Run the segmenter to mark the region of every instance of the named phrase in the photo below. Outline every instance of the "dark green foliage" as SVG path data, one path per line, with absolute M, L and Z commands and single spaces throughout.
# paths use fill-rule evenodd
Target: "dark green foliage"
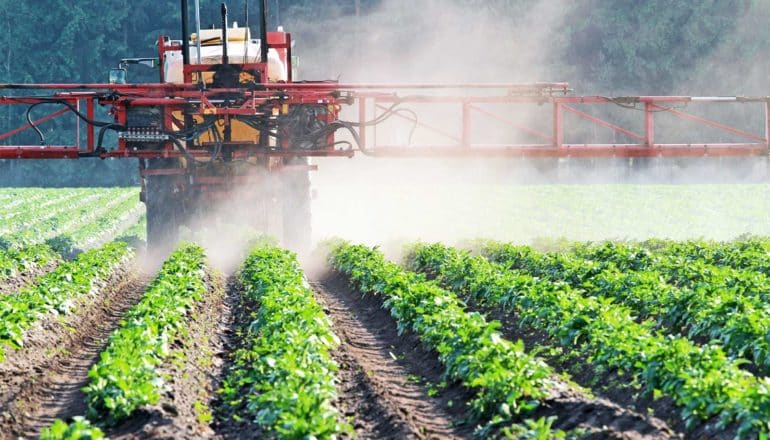
M 542 330 L 564 346 L 575 350 L 597 365 L 628 372 L 651 393 L 668 396 L 681 408 L 683 417 L 691 424 L 717 416 L 723 424 L 736 422 L 740 425 L 739 434 L 746 435 L 755 431 L 766 433 L 770 430 L 766 416 L 770 410 L 770 383 L 767 378 L 759 378 L 740 368 L 742 361 L 729 358 L 721 348 L 715 345 L 697 345 L 682 337 L 662 334 L 656 331 L 651 320 L 638 321 L 632 309 L 616 303 L 610 298 L 585 295 L 584 291 L 570 287 L 567 283 L 534 276 L 527 270 L 510 270 L 511 264 L 496 264 L 455 249 L 436 244 L 414 246 L 408 262 L 412 267 L 438 276 L 441 284 L 481 301 L 506 309 L 515 309 L 522 324 Z M 531 253 L 521 249 L 512 249 L 510 261 L 521 260 Z
M 548 397 L 548 390 L 554 386 L 552 370 L 539 359 L 526 352 L 521 341 L 513 342 L 503 339 L 498 330 L 500 322 L 489 322 L 480 314 L 466 311 L 464 303 L 455 295 L 426 280 L 423 276 L 405 271 L 397 265 L 386 260 L 378 250 L 341 242 L 331 250 L 330 263 L 335 269 L 349 276 L 351 281 L 362 293 L 383 296 L 384 304 L 398 323 L 399 331 L 413 330 L 426 346 L 437 351 L 448 379 L 459 381 L 477 394 L 469 404 L 474 418 L 500 423 L 529 413 Z
M 156 403 L 164 386 L 163 379 L 157 369 L 171 352 L 171 345 L 178 332 L 183 332 L 185 320 L 188 314 L 203 297 L 206 291 L 204 250 L 197 245 L 182 244 L 164 263 L 159 273 L 139 303 L 130 310 L 123 319 L 121 327 L 111 335 L 106 349 L 101 353 L 99 362 L 89 370 L 89 384 L 84 390 L 88 406 L 88 415 L 91 420 L 104 419 L 108 423 L 113 423 L 129 416 L 142 405 Z
M 337 397 L 335 385 L 337 366 L 330 353 L 340 344 L 322 307 L 315 301 L 294 253 L 263 243 L 254 248 L 244 264 L 239 277 L 244 287 L 242 300 L 246 303 L 259 303 L 255 319 L 246 327 L 243 345 L 234 355 L 234 363 L 220 390 L 225 404 L 237 414 L 250 416 L 270 438 L 300 439 L 307 438 L 332 439 L 341 433 L 352 431 L 352 427 L 340 422 L 340 415 L 332 404 Z

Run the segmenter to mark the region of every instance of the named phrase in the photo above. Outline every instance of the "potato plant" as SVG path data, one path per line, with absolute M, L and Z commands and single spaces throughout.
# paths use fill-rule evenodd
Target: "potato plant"
M 498 331 L 499 322 L 488 322 L 478 313 L 466 311 L 465 305 L 453 294 L 427 281 L 420 275 L 407 272 L 395 264 L 388 261 L 375 249 L 343 243 L 335 246 L 330 255 L 331 266 L 348 276 L 360 292 L 382 296 L 385 306 L 398 323 L 399 331 L 413 330 L 426 346 L 437 351 L 448 378 L 459 381 L 477 394 L 471 403 L 471 410 L 476 419 L 510 420 L 516 415 L 521 416 L 530 413 L 549 395 L 549 389 L 553 387 L 553 371 L 542 361 L 526 352 L 522 342 L 511 342 L 503 338 Z
M 114 270 L 133 256 L 133 252 L 125 243 L 108 243 L 100 248 L 82 253 L 73 261 L 61 263 L 56 270 L 40 277 L 35 284 L 15 294 L 0 296 L 0 362 L 5 358 L 6 347 L 17 349 L 23 348 L 24 333 L 42 317 L 50 313 L 55 313 L 65 315 L 69 313 L 78 298 L 94 292 L 95 288 L 110 277 Z
M 258 245 L 250 254 L 243 265 L 239 277 L 243 286 L 242 301 L 259 305 L 254 320 L 244 329 L 243 346 L 234 353 L 233 365 L 221 388 L 223 399 L 235 414 L 248 415 L 270 436 L 281 438 L 331 438 L 351 429 L 341 418 L 333 403 L 336 398 L 336 372 L 338 368 L 330 353 L 340 343 L 321 307 L 315 300 L 294 254 L 289 251 L 266 245 Z
M 87 401 L 89 420 L 103 420 L 109 425 L 126 418 L 143 405 L 157 403 L 163 390 L 163 380 L 158 369 L 170 353 L 170 346 L 176 335 L 184 330 L 185 318 L 203 297 L 206 291 L 205 254 L 201 247 L 191 244 L 182 244 L 166 261 L 139 303 L 127 312 L 120 327 L 111 335 L 106 349 L 101 353 L 99 362 L 92 366 L 88 374 L 89 384 L 84 389 Z
M 496 264 L 459 250 L 437 244 L 414 246 L 409 260 L 412 267 L 436 275 L 442 284 L 488 304 L 516 311 L 522 324 L 543 330 L 566 347 L 574 348 L 597 364 L 632 373 L 652 394 L 655 390 L 668 396 L 681 408 L 683 417 L 689 424 L 717 416 L 722 424 L 739 422 L 741 436 L 752 432 L 769 433 L 770 427 L 767 416 L 770 412 L 770 379 L 759 378 L 740 368 L 740 363 L 729 358 L 719 347 L 697 345 L 681 337 L 664 335 L 654 330 L 652 321 L 636 321 L 634 311 L 609 299 L 587 296 L 562 282 L 555 282 L 510 269 L 508 265 Z

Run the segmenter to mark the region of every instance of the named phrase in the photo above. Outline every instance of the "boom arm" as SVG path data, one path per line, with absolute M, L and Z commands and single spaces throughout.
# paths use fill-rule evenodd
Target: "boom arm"
M 507 156 L 532 157 L 705 157 L 766 155 L 768 151 L 768 97 L 721 97 L 651 96 L 624 97 L 568 96 L 566 83 L 519 84 L 340 84 L 332 82 L 261 83 L 248 90 L 241 88 L 200 89 L 194 84 L 3 84 L 0 88 L 56 92 L 46 96 L 22 97 L 0 97 L 0 105 L 24 105 L 30 110 L 44 104 L 58 104 L 61 108 L 0 135 L 0 142 L 31 128 L 40 133 L 41 145 L 13 145 L 0 147 L 0 158 L 159 157 L 216 158 L 216 154 L 230 154 L 229 159 L 257 156 L 352 156 L 357 150 L 377 156 Z M 75 140 L 69 145 L 48 145 L 36 126 L 68 114 L 76 114 Z M 253 140 L 201 139 L 203 132 L 215 124 L 227 126 L 237 120 L 268 133 Z M 730 116 L 736 105 L 743 107 L 740 119 L 754 122 L 754 131 L 688 111 L 684 107 Z M 673 117 L 692 126 L 675 141 L 667 140 L 673 137 L 670 123 L 661 127 L 656 121 Z M 130 116 L 141 109 L 153 109 L 158 119 L 154 125 L 138 125 Z M 94 121 L 95 105 L 109 106 L 114 121 Z M 119 145 L 109 148 L 103 144 L 104 131 L 120 132 Z M 344 121 L 339 114 L 345 108 L 358 115 L 355 121 Z M 484 141 L 483 133 L 491 131 L 506 133 L 493 141 Z M 181 114 L 197 117 L 196 124 L 186 127 Z M 348 133 L 346 141 L 336 141 L 333 135 L 338 129 Z M 410 138 L 394 142 L 393 132 Z M 591 141 L 583 139 L 588 126 L 592 130 Z M 386 125 L 390 135 L 381 134 Z M 414 142 L 414 136 L 428 141 Z M 622 116 L 618 122 L 612 111 Z

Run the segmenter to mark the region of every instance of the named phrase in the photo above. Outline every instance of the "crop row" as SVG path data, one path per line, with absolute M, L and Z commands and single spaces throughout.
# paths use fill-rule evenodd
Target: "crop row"
M 49 222 L 57 216 L 65 212 L 88 206 L 101 201 L 107 201 L 118 195 L 120 191 L 116 190 L 101 191 L 97 192 L 79 189 L 52 199 L 43 200 L 30 206 L 19 206 L 17 210 L 11 213 L 7 213 L 0 230 L 0 234 L 5 236 L 10 235 L 40 223 Z
M 108 209 L 101 210 L 92 220 L 66 235 L 77 247 L 87 247 L 107 235 L 111 235 L 116 232 L 124 223 L 142 207 L 135 194 L 131 194 L 116 205 L 109 205 Z
M 234 353 L 232 366 L 221 388 L 222 398 L 232 413 L 250 415 L 267 435 L 282 438 L 331 438 L 350 429 L 348 425 L 340 422 L 340 415 L 332 404 L 337 396 L 335 385 L 337 366 L 329 353 L 340 344 L 322 308 L 315 300 L 294 254 L 282 249 L 260 244 L 249 254 L 239 275 L 243 288 L 241 302 L 244 308 L 249 308 L 249 304 L 258 304 L 257 318 L 244 329 L 242 346 Z
M 44 220 L 53 216 L 62 211 L 70 209 L 74 205 L 81 205 L 99 197 L 101 193 L 95 193 L 86 189 L 77 189 L 49 198 L 45 198 L 42 200 L 32 200 L 24 203 L 11 210 L 4 209 L 2 216 L 2 225 L 0 228 L 0 234 L 6 235 L 33 224 Z
M 55 270 L 38 278 L 35 285 L 21 290 L 17 293 L 0 297 L 0 362 L 4 360 L 6 347 L 22 349 L 24 332 L 32 326 L 42 316 L 51 312 L 67 314 L 79 297 L 93 292 L 96 287 L 110 277 L 114 270 L 132 256 L 132 251 L 123 243 L 108 243 L 102 247 L 82 253 L 73 261 L 61 263 Z
M 59 255 L 55 252 L 47 245 L 34 245 L 19 249 L 13 248 L 5 250 L 0 250 L 0 282 L 1 282 L 37 268 L 41 268 L 60 259 Z
M 36 222 L 34 218 L 24 217 L 18 220 L 29 224 L 25 227 L 16 232 L 2 237 L 7 246 L 22 247 L 41 242 L 54 237 L 64 237 L 69 242 L 75 245 L 80 245 L 111 231 L 123 216 L 129 211 L 136 208 L 139 203 L 134 190 L 119 189 L 108 193 L 84 204 L 74 203 L 70 209 L 64 210 L 53 216 L 44 220 Z
M 8 189 L 0 190 L 0 204 L 3 208 L 3 212 L 0 215 L 0 220 L 8 220 L 17 215 L 39 206 L 47 204 L 67 198 L 71 198 L 75 194 L 80 194 L 87 191 L 92 192 L 90 189 L 50 188 L 14 188 Z
M 621 270 L 648 271 L 652 270 L 660 272 L 667 282 L 678 287 L 692 287 L 698 284 L 708 284 L 723 287 L 738 287 L 745 290 L 752 287 L 759 288 L 761 293 L 770 293 L 770 284 L 767 276 L 759 272 L 732 267 L 728 265 L 719 265 L 696 255 L 680 254 L 675 251 L 670 254 L 664 251 L 656 252 L 650 250 L 643 244 L 605 242 L 598 244 L 589 244 L 577 245 L 570 254 L 585 259 L 591 260 L 603 265 L 612 264 Z M 652 242 L 646 242 L 648 246 Z
M 115 239 L 117 241 L 123 241 L 135 248 L 139 248 L 139 246 L 146 244 L 146 236 L 147 220 L 146 213 L 142 213 L 136 223 L 121 232 Z
M 553 388 L 553 371 L 542 361 L 525 352 L 522 341 L 514 343 L 503 338 L 498 331 L 499 322 L 487 322 L 481 314 L 466 311 L 463 303 L 453 294 L 425 280 L 423 276 L 405 271 L 397 265 L 386 260 L 380 252 L 374 249 L 342 243 L 333 247 L 330 256 L 330 263 L 338 271 L 347 275 L 360 292 L 384 297 L 384 304 L 398 323 L 399 332 L 411 329 L 426 346 L 437 351 L 445 370 L 446 377 L 460 382 L 476 393 L 470 404 L 473 415 L 478 419 L 486 419 L 496 424 L 530 413 L 544 400 L 549 397 L 549 390 Z
M 548 280 L 565 282 L 574 288 L 582 289 L 589 295 L 610 298 L 638 312 L 640 319 L 654 318 L 659 324 L 675 332 L 684 330 L 691 339 L 707 338 L 721 341 L 725 348 L 732 356 L 749 358 L 762 370 L 770 372 L 770 341 L 766 336 L 770 330 L 770 317 L 764 295 L 760 295 L 749 285 L 742 283 L 738 277 L 716 276 L 731 268 L 717 268 L 708 272 L 707 281 L 692 282 L 680 287 L 667 283 L 665 274 L 659 265 L 649 264 L 647 270 L 632 270 L 626 266 L 617 267 L 612 259 L 600 260 L 588 260 L 569 253 L 541 254 L 527 247 L 496 243 L 490 243 L 481 251 L 491 260 Z M 756 279 L 765 275 L 755 274 L 751 278 Z M 602 254 L 607 253 L 605 245 L 602 249 Z
M 54 228 L 60 223 L 60 217 L 78 218 L 83 209 L 97 209 L 106 204 L 111 205 L 108 210 L 99 210 L 99 215 L 88 222 L 88 218 L 81 224 L 79 229 L 71 233 L 58 235 L 53 239 L 46 240 L 46 244 L 38 243 L 45 237 L 51 234 L 43 225 L 27 224 L 27 229 L 20 234 L 0 238 L 0 282 L 45 266 L 61 259 L 59 253 L 69 254 L 73 249 L 86 247 L 105 235 L 118 229 L 140 206 L 132 196 L 132 192 L 121 190 L 106 192 L 94 201 L 78 205 L 67 204 L 67 209 L 50 215 L 45 223 L 55 233 L 59 232 Z M 137 237 L 128 244 L 134 244 L 143 237 L 143 231 L 138 230 L 146 225 L 141 221 L 123 233 L 127 242 L 130 234 Z M 122 201 L 113 207 L 110 201 L 114 196 L 122 196 Z M 33 238 L 37 232 L 44 235 Z M 67 192 L 72 197 L 76 192 Z
M 584 296 L 582 291 L 574 289 L 565 284 L 529 275 L 443 245 L 418 245 L 413 248 L 409 260 L 412 267 L 436 276 L 443 285 L 462 292 L 473 299 L 516 311 L 521 323 L 546 332 L 565 347 L 573 347 L 596 364 L 632 373 L 636 380 L 645 385 L 648 393 L 668 395 L 682 410 L 683 418 L 690 424 L 718 415 L 722 424 L 738 422 L 741 435 L 756 431 L 767 433 L 770 429 L 770 379 L 760 379 L 741 369 L 738 362 L 730 360 L 719 347 L 697 345 L 681 337 L 662 335 L 654 331 L 651 321 L 637 322 L 632 309 L 606 299 Z
M 101 353 L 99 361 L 89 371 L 89 385 L 84 389 L 87 399 L 89 419 L 96 420 L 103 419 L 109 424 L 128 417 L 139 407 L 158 402 L 163 386 L 163 379 L 158 369 L 168 355 L 173 339 L 183 328 L 186 315 L 203 296 L 206 290 L 205 277 L 205 258 L 203 249 L 195 245 L 188 244 L 180 247 L 165 261 L 156 277 L 139 303 L 129 310 L 122 321 L 121 327 L 110 336 L 106 349 Z
M 686 262 L 701 261 L 710 264 L 721 266 L 728 266 L 737 269 L 751 270 L 770 275 L 770 262 L 767 258 L 770 254 L 770 239 L 758 237 L 749 237 L 727 242 L 717 242 L 697 240 L 684 241 L 680 242 L 667 240 L 647 240 L 638 245 L 658 256 L 670 256 L 683 258 Z
M 56 226 L 58 217 L 67 215 L 66 213 L 78 210 L 91 210 L 120 196 L 126 194 L 127 190 L 123 189 L 113 189 L 98 191 L 94 191 L 86 189 L 80 189 L 61 195 L 54 199 L 45 200 L 30 206 L 19 206 L 17 210 L 6 214 L 0 232 L 4 236 L 9 237 L 32 227 L 41 228 L 45 225 Z

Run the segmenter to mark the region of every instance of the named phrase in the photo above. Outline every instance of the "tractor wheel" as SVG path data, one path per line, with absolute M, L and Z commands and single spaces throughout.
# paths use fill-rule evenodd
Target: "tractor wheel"
M 284 246 L 301 253 L 309 249 L 311 245 L 311 198 L 310 175 L 308 169 L 288 170 L 281 173 L 283 237 Z M 310 161 L 306 158 L 297 158 L 287 161 L 287 165 L 307 166 Z
M 144 198 L 147 215 L 147 248 L 150 253 L 160 258 L 164 258 L 173 248 L 178 240 L 180 221 L 183 215 L 180 211 L 182 207 L 181 195 L 176 188 L 177 176 L 171 175 L 153 175 L 144 177 Z M 164 160 L 149 160 L 147 169 L 170 168 L 174 165 Z

